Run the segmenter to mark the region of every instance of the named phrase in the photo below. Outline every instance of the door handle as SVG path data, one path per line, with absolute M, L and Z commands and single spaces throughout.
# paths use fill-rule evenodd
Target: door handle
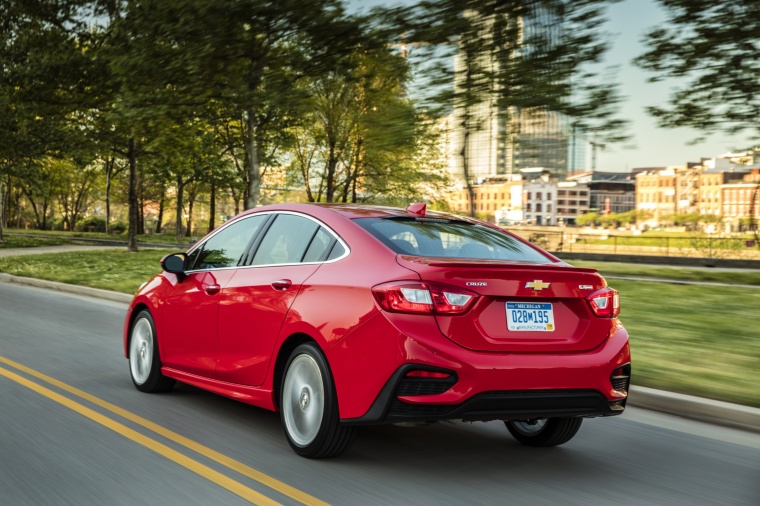
M 204 286 L 204 291 L 209 295 L 213 295 L 218 294 L 221 288 L 220 285 L 216 284 L 212 284 L 205 287 Z
M 282 279 L 274 281 L 271 284 L 274 289 L 279 290 L 285 290 L 289 288 L 292 284 L 292 281 L 288 279 Z

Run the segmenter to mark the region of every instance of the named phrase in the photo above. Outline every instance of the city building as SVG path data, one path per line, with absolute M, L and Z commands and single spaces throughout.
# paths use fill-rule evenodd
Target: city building
M 505 224 L 521 223 L 523 219 L 522 198 L 522 180 L 519 174 L 510 176 L 497 176 L 482 179 L 473 184 L 473 191 L 474 197 L 473 202 L 476 215 L 480 217 L 496 223 Z M 452 211 L 463 214 L 469 214 L 470 208 L 470 196 L 466 187 L 461 183 L 448 195 L 448 204 Z
M 485 88 L 481 101 L 475 103 L 463 100 L 468 105 L 456 104 L 453 111 L 452 130 L 453 160 L 450 166 L 451 174 L 458 179 L 465 179 L 464 154 L 467 159 L 467 176 L 470 182 L 501 175 L 509 176 L 531 167 L 541 167 L 549 171 L 553 179 L 564 180 L 570 172 L 587 169 L 587 140 L 580 131 L 574 131 L 565 115 L 540 107 L 529 107 L 505 106 L 498 96 L 505 92 L 499 88 L 500 79 L 491 79 L 479 85 Z M 539 33 L 549 45 L 560 37 L 561 26 L 556 16 L 543 8 L 536 8 L 533 16 L 518 20 L 522 41 L 520 51 L 526 53 L 535 50 L 530 41 Z M 486 73 L 496 74 L 504 64 L 498 56 L 480 57 L 477 63 Z M 465 70 L 464 56 L 460 53 L 454 58 L 455 80 L 455 91 L 462 92 Z M 482 39 L 486 43 L 490 43 L 494 19 L 484 19 Z M 503 50 L 501 54 L 515 54 Z
M 630 173 L 588 171 L 569 176 L 567 180 L 587 184 L 589 191 L 589 212 L 594 212 L 601 215 L 616 214 L 622 214 L 636 209 L 636 183 L 634 175 Z
M 674 168 L 667 168 L 659 170 L 645 171 L 636 174 L 636 210 L 642 212 L 644 224 L 651 227 L 659 226 L 661 222 L 675 215 L 677 210 L 676 197 L 676 174 Z

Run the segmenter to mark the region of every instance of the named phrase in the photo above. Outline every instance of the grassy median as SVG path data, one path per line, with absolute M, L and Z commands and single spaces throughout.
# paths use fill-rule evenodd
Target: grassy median
M 41 254 L 0 258 L 0 271 L 15 275 L 111 290 L 127 293 L 134 293 L 142 283 L 161 270 L 159 262 L 164 255 L 178 250 L 154 249 L 142 249 L 136 253 L 130 253 L 123 249 L 112 248 L 107 250 L 85 251 Z
M 756 384 L 760 384 L 760 298 L 760 288 L 744 288 L 740 286 L 710 286 L 610 279 L 609 284 L 621 292 L 621 319 L 629 331 L 634 359 L 633 383 L 760 407 Z M 0 258 L 0 272 L 133 293 L 141 283 L 160 270 L 159 259 L 172 250 L 144 249 L 137 254 L 112 249 L 105 251 L 93 251 Z M 760 273 L 753 271 L 742 272 L 599 263 L 593 265 L 609 276 L 648 276 L 679 281 L 706 281 L 738 285 L 760 285 Z
M 37 236 L 32 237 L 24 236 L 15 236 L 4 233 L 4 237 L 2 242 L 0 242 L 0 249 L 21 248 L 62 245 L 71 243 L 72 242 L 64 238 Z

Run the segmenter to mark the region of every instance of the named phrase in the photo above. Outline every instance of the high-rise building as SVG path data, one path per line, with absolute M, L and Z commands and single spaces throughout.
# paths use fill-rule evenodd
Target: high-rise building
M 520 43 L 510 51 L 493 51 L 481 53 L 474 64 L 480 69 L 480 80 L 476 84 L 481 99 L 455 105 L 453 116 L 455 159 L 450 165 L 455 176 L 464 178 L 463 152 L 467 158 L 467 172 L 472 183 L 494 176 L 518 174 L 521 169 L 537 167 L 545 169 L 554 179 L 563 180 L 571 173 L 588 169 L 586 159 L 588 141 L 571 127 L 569 119 L 562 114 L 543 107 L 519 107 L 515 105 L 505 106 L 498 97 L 508 93 L 496 78 L 483 78 L 483 75 L 496 75 L 509 63 L 502 60 L 518 53 L 525 54 L 546 49 L 532 44 L 540 34 L 541 42 L 550 46 L 558 40 L 561 34 L 561 24 L 557 16 L 540 7 L 527 10 L 533 14 L 517 20 Z M 455 58 L 455 90 L 461 93 L 466 85 L 465 57 L 461 51 Z M 483 19 L 479 41 L 484 45 L 493 44 L 491 29 L 496 21 L 492 19 Z

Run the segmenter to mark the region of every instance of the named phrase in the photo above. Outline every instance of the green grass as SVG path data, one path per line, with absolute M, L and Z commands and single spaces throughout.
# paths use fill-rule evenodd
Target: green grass
M 101 232 L 73 232 L 48 230 L 4 229 L 5 233 L 12 234 L 5 239 L 7 239 L 15 234 L 22 234 L 26 236 L 32 235 L 36 237 L 52 239 L 57 237 L 61 240 L 72 240 L 77 238 L 92 239 L 103 239 L 113 241 L 119 241 L 128 242 L 128 237 L 126 233 L 120 234 L 108 234 Z M 137 235 L 137 242 L 149 244 L 190 244 L 191 238 L 183 237 L 179 243 L 174 235 L 166 235 L 160 234 L 156 235 L 146 234 Z M 200 233 L 194 236 L 199 239 L 206 234 Z
M 712 282 L 718 283 L 737 284 L 760 286 L 760 271 L 755 270 L 727 271 L 708 269 L 693 269 L 686 267 L 675 267 L 617 263 L 609 262 L 594 262 L 572 260 L 568 262 L 577 267 L 595 268 L 604 276 L 636 277 L 685 281 Z
M 28 237 L 10 236 L 4 233 L 3 238 L 4 239 L 0 244 L 0 249 L 17 248 L 24 248 L 44 246 L 52 246 L 70 244 L 71 241 L 62 238 L 48 237 Z
M 168 253 L 177 250 L 155 249 L 142 249 L 136 253 L 113 250 L 71 252 L 21 256 L 0 258 L 0 272 L 16 275 L 117 291 L 127 293 L 134 293 L 142 282 L 146 281 L 153 275 L 161 271 L 159 260 Z
M 724 287 L 689 285 L 620 280 L 610 280 L 610 284 L 621 292 L 621 320 L 630 332 L 633 357 L 633 382 L 638 385 L 647 386 L 760 407 L 757 386 L 760 380 L 760 289 L 732 286 Z M 159 259 L 172 250 L 142 249 L 138 254 L 113 249 L 107 250 L 0 258 L 0 272 L 132 293 L 145 281 L 160 270 Z M 709 281 L 760 285 L 760 273 L 752 271 L 730 272 L 682 268 L 654 267 L 626 264 L 573 262 L 574 266 L 599 267 L 602 274 L 624 276 L 648 276 L 678 280 Z
M 621 295 L 621 320 L 629 331 L 634 364 L 633 383 L 642 385 L 760 407 L 760 397 L 757 393 L 757 386 L 760 381 L 760 289 L 687 285 L 615 280 L 614 285 Z

